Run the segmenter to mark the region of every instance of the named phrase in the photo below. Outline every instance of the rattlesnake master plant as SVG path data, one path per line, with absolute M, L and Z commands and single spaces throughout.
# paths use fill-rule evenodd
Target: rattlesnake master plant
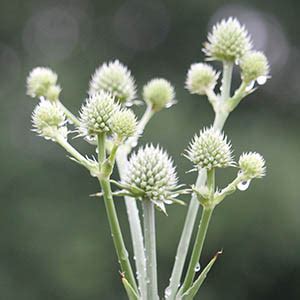
M 191 193 L 191 200 L 187 201 L 188 210 L 169 283 L 164 294 L 166 300 L 194 299 L 220 252 L 216 254 L 199 275 L 195 278 L 208 227 L 214 210 L 225 198 L 238 190 L 245 191 L 254 178 L 262 178 L 266 172 L 264 157 L 255 152 L 244 152 L 235 163 L 231 144 L 223 131 L 223 127 L 230 114 L 246 96 L 255 91 L 255 82 L 264 83 L 269 76 L 269 65 L 265 55 L 252 49 L 251 39 L 244 26 L 233 17 L 214 25 L 204 49 L 208 60 L 222 61 L 223 67 L 220 89 L 216 90 L 221 72 L 214 69 L 207 63 L 193 63 L 188 71 L 185 86 L 191 94 L 206 95 L 215 113 L 215 119 L 212 126 L 202 129 L 199 135 L 195 135 L 185 153 L 198 175 L 195 184 L 187 183 L 191 188 L 183 188 L 179 185 L 173 161 L 161 147 L 150 144 L 141 147 L 128 158 L 129 154 L 136 145 L 147 124 L 155 114 L 175 103 L 175 89 L 167 79 L 155 78 L 146 83 L 142 90 L 142 97 L 146 107 L 144 115 L 140 118 L 136 117 L 133 111 L 124 107 L 134 103 L 137 96 L 137 87 L 129 69 L 117 60 L 102 64 L 93 75 L 89 85 L 89 95 L 83 104 L 78 117 L 72 114 L 59 100 L 61 89 L 57 82 L 58 78 L 55 72 L 45 67 L 36 67 L 27 77 L 27 95 L 40 100 L 32 115 L 33 130 L 39 135 L 55 142 L 64 148 L 72 159 L 87 169 L 93 177 L 98 179 L 102 191 L 96 194 L 104 202 L 116 252 L 120 266 L 122 284 L 130 300 L 152 300 L 159 299 L 156 252 L 155 221 L 155 210 L 166 212 L 165 204 L 182 203 L 178 198 L 183 194 Z M 124 197 L 126 206 L 135 259 L 135 273 L 128 256 L 114 201 L 115 197 Z M 72 133 L 91 142 L 91 147 L 95 147 L 96 158 L 89 158 L 81 153 L 68 142 Z M 216 188 L 215 173 L 220 168 L 237 168 L 236 176 L 225 188 Z M 202 206 L 201 219 L 188 263 L 188 270 L 183 275 L 183 270 L 200 206 Z M 231 93 L 231 81 L 233 68 L 238 65 L 241 81 L 237 90 Z M 143 227 L 140 220 L 139 207 L 136 200 L 140 201 L 143 211 Z M 119 180 L 114 179 L 113 171 L 116 166 L 119 172 Z M 117 188 L 112 191 L 111 186 L 112 182 Z M 168 217 L 174 217 L 171 210 Z

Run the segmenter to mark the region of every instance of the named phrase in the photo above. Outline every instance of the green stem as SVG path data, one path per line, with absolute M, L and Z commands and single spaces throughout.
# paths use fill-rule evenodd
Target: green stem
M 101 176 L 101 169 L 102 163 L 106 158 L 105 142 L 106 136 L 103 132 L 102 134 L 98 134 L 98 156 L 100 175 L 98 179 L 102 190 L 106 211 L 114 244 L 122 271 L 124 274 L 124 276 L 132 287 L 138 294 L 138 290 L 134 276 L 128 256 L 128 253 L 125 246 L 121 230 L 116 211 L 113 199 L 109 178 Z
M 65 114 L 69 121 L 73 123 L 74 125 L 79 126 L 80 124 L 80 122 L 75 115 L 70 112 L 59 100 L 58 102 L 60 105 Z
M 89 170 L 92 166 L 92 164 L 82 155 L 71 145 L 68 142 L 65 138 L 60 135 L 58 135 L 55 139 L 56 142 L 60 145 L 73 157 L 82 165 Z
M 199 203 L 196 195 L 193 192 L 192 198 L 190 202 L 183 229 L 178 246 L 169 286 L 167 287 L 166 292 L 166 299 L 171 300 L 175 299 L 175 295 L 179 287 L 184 265 L 188 251 L 189 246 L 191 238 L 199 207 Z M 229 96 L 231 84 L 233 64 L 228 64 L 224 63 L 223 68 L 224 68 L 223 73 L 222 86 L 221 101 L 226 101 Z M 217 130 L 221 131 L 229 114 L 216 109 L 215 110 L 216 113 L 213 127 Z M 198 189 L 205 184 L 206 178 L 206 170 L 200 170 L 197 178 L 195 187 Z
M 103 195 L 106 211 L 108 218 L 114 244 L 117 254 L 119 262 L 122 272 L 124 272 L 124 276 L 133 288 L 137 294 L 138 291 L 133 272 L 130 263 L 128 256 L 128 253 L 125 246 L 117 215 L 113 199 L 110 185 L 109 180 L 105 178 L 99 179 Z
M 201 220 L 199 225 L 197 234 L 193 250 L 186 277 L 181 289 L 183 294 L 192 284 L 196 272 L 196 268 L 199 263 L 199 261 L 203 247 L 207 231 L 213 210 L 213 208 L 209 207 L 204 207 L 202 213 Z
M 221 95 L 221 99 L 223 102 L 227 100 L 230 96 L 231 83 L 232 79 L 233 63 L 229 62 L 223 62 L 223 69 L 222 86 Z
M 102 164 L 106 157 L 106 149 L 105 147 L 106 135 L 105 133 L 102 133 L 98 134 L 98 155 L 99 169 L 101 168 L 101 164 Z
M 140 221 L 139 212 L 135 198 L 125 196 L 125 202 L 128 218 L 133 248 L 135 259 L 135 264 L 137 273 L 137 277 L 139 284 L 139 288 L 142 299 L 146 299 L 147 292 L 146 279 L 146 261 L 144 249 L 144 243 L 141 223 Z M 116 160 L 121 180 L 125 177 L 128 163 L 126 152 L 122 145 L 117 154 Z
M 158 299 L 157 275 L 157 269 L 156 248 L 155 225 L 155 211 L 154 204 L 147 199 L 143 200 L 144 224 L 145 245 L 146 259 L 147 285 L 147 300 L 154 300 Z

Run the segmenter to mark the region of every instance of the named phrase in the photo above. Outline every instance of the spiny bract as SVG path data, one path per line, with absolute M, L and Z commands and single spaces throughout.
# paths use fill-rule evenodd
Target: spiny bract
M 89 95 L 92 95 L 102 90 L 111 93 L 119 103 L 127 103 L 133 101 L 136 97 L 136 88 L 135 81 L 127 67 L 117 60 L 113 61 L 114 62 L 105 63 L 98 68 L 95 72 L 90 82 Z
M 124 108 L 119 111 L 118 111 L 112 116 L 111 123 L 111 129 L 113 133 L 122 138 L 127 138 L 131 136 L 136 132 L 137 126 L 137 120 L 135 114 L 129 109 Z
M 28 95 L 34 98 L 37 97 L 42 97 L 42 96 L 47 98 L 48 89 L 56 85 L 57 81 L 57 74 L 50 69 L 45 67 L 35 67 L 29 74 L 27 78 L 27 95 Z M 51 100 L 53 99 L 48 99 Z
M 227 140 L 227 138 L 224 134 L 211 128 L 205 129 L 201 131 L 199 136 L 196 135 L 193 140 L 190 144 L 186 157 L 193 162 L 193 163 L 198 169 L 204 168 L 210 170 L 213 168 L 223 168 L 234 165 L 232 154 L 231 145 Z
M 79 131 L 81 135 L 90 136 L 94 136 L 100 133 L 106 133 L 111 131 L 111 119 L 114 113 L 119 110 L 119 106 L 115 103 L 114 98 L 111 94 L 103 91 L 92 95 L 87 99 L 85 104 L 82 106 L 80 114 L 80 122 Z
M 150 105 L 151 105 L 153 111 L 159 111 L 164 108 L 170 106 L 174 103 L 175 93 L 174 89 L 170 82 L 162 78 L 155 78 L 150 81 L 144 86 L 143 91 L 143 97 L 146 102 Z
M 188 72 L 186 82 L 186 88 L 191 92 L 189 93 L 194 94 L 205 95 L 206 94 L 208 90 L 213 90 L 216 84 L 218 77 L 218 75 L 216 71 L 209 65 L 205 63 L 194 63 L 196 64 L 192 64 Z
M 242 79 L 247 83 L 257 79 L 258 78 L 263 76 L 267 77 L 269 74 L 269 66 L 268 61 L 264 53 L 257 51 L 251 51 L 243 56 L 240 62 L 240 65 L 242 73 Z
M 214 26 L 211 33 L 209 33 L 208 38 L 208 42 L 205 43 L 203 51 L 207 56 L 209 60 L 215 60 L 233 62 L 239 59 L 247 52 L 252 48 L 252 43 L 251 43 L 249 35 L 244 26 L 242 26 L 238 20 L 234 18 L 230 17 L 229 19 L 223 20 L 219 23 Z
M 127 174 L 124 182 L 130 186 L 134 186 L 142 190 L 145 194 L 144 199 L 145 201 L 149 200 L 154 202 L 157 207 L 164 210 L 164 203 L 172 202 L 175 196 L 175 190 L 177 186 L 177 180 L 176 171 L 172 161 L 166 152 L 162 150 L 159 146 L 155 147 L 152 145 L 147 145 L 144 147 L 139 149 L 138 152 L 133 154 L 130 159 Z
M 48 139 L 54 139 L 58 133 L 66 137 L 67 133 L 67 128 L 64 126 L 66 122 L 65 116 L 63 112 L 60 108 L 58 104 L 45 100 L 41 100 L 34 110 L 32 116 L 32 121 L 34 129 L 38 134 Z
M 246 179 L 261 178 L 261 177 L 265 176 L 266 170 L 264 157 L 258 153 L 254 152 L 250 152 L 248 153 L 244 153 L 240 156 L 239 161 L 239 167 Z

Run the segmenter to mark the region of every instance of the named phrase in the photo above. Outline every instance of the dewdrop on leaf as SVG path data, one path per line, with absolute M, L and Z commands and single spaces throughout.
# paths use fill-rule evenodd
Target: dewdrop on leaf
M 114 113 L 119 110 L 119 106 L 115 103 L 114 98 L 111 94 L 103 91 L 99 92 L 90 96 L 82 106 L 80 114 L 80 122 L 79 131 L 81 135 L 88 136 L 94 136 L 100 133 L 107 133 L 111 131 L 110 122 L 111 124 L 111 119 Z
M 208 36 L 208 42 L 205 43 L 203 50 L 209 60 L 215 60 L 229 62 L 234 62 L 239 59 L 247 52 L 252 49 L 252 44 L 248 33 L 244 26 L 241 25 L 239 21 L 235 18 L 230 17 L 229 19 L 225 20 L 224 19 L 213 27 L 212 32 Z
M 170 107 L 175 102 L 174 97 L 175 99 L 175 92 L 173 87 L 170 83 L 170 82 L 162 78 L 155 78 L 150 81 L 144 86 L 143 91 L 143 97 L 146 103 L 151 106 L 152 110 L 156 112 L 160 111 L 164 108 Z
M 235 165 L 232 156 L 231 144 L 227 140 L 227 138 L 224 134 L 214 130 L 214 128 L 208 128 L 201 131 L 199 136 L 196 135 L 190 145 L 187 151 L 186 157 L 199 169 L 203 168 L 209 170 L 216 168 L 223 168 Z
M 136 97 L 136 88 L 135 81 L 127 67 L 117 60 L 107 63 L 105 63 L 98 68 L 95 72 L 90 82 L 89 95 L 92 95 L 101 91 L 104 91 L 112 94 L 117 102 L 124 103 L 132 102 Z
M 187 74 L 186 85 L 185 85 L 191 94 L 195 94 L 204 95 L 210 90 L 213 90 L 217 82 L 219 76 L 217 72 L 209 65 L 205 63 L 194 63 L 196 64 L 192 64 Z

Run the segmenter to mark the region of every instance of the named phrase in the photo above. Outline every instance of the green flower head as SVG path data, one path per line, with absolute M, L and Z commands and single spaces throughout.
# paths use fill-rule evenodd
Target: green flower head
M 79 131 L 81 135 L 88 136 L 94 136 L 100 133 L 107 133 L 111 131 L 111 119 L 115 112 L 119 110 L 119 106 L 115 103 L 114 98 L 111 94 L 103 91 L 98 92 L 100 93 L 93 94 L 88 98 L 83 106 L 82 106 L 80 114 L 80 122 Z
M 234 164 L 230 142 L 227 141 L 227 137 L 223 134 L 211 127 L 212 128 L 204 129 L 201 131 L 199 136 L 196 135 L 188 148 L 186 157 L 199 169 L 203 168 L 209 170 L 216 168 L 223 168 L 235 165 Z
M 170 107 L 174 103 L 175 93 L 174 89 L 170 82 L 164 79 L 160 78 L 155 78 L 157 79 L 153 79 L 146 84 L 143 89 L 143 97 L 147 104 L 151 106 L 153 111 L 159 111 L 166 107 Z
M 101 91 L 107 92 L 114 96 L 116 101 L 120 103 L 131 103 L 136 97 L 136 88 L 135 81 L 127 67 L 117 60 L 107 63 L 105 63 L 98 68 L 95 72 L 90 82 L 89 95 L 92 95 Z
M 249 35 L 244 26 L 241 25 L 239 21 L 235 18 L 230 17 L 229 19 L 223 20 L 219 23 L 214 26 L 211 33 L 209 33 L 208 37 L 208 41 L 209 42 L 205 43 L 203 51 L 207 56 L 209 60 L 216 60 L 221 61 L 234 62 L 239 59 L 247 52 L 252 48 L 252 43 L 251 43 Z

